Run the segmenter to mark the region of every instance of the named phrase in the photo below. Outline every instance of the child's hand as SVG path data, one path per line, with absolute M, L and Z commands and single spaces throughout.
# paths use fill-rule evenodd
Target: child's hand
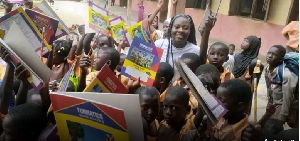
M 15 75 L 17 78 L 18 79 L 24 82 L 26 82 L 28 77 L 30 76 L 30 74 L 26 68 L 22 65 L 20 64 L 22 63 L 18 63 L 16 66 Z
M 212 12 L 211 14 L 205 22 L 205 30 L 207 31 L 211 31 L 214 26 L 217 19 L 216 18 L 213 14 L 212 16 Z
M 162 9 L 163 5 L 164 7 L 165 0 L 160 0 L 158 4 L 158 8 L 161 9 Z
M 59 84 L 58 83 L 56 80 L 52 80 L 54 81 L 49 82 L 49 86 L 50 90 L 55 91 L 59 90 L 58 89 Z
M 11 62 L 11 58 L 8 52 L 4 49 L 2 49 L 1 57 L 4 61 L 10 65 L 12 65 Z
M 276 109 L 276 104 L 274 103 L 275 104 L 271 103 L 268 103 L 267 107 L 266 108 L 266 114 L 269 118 L 270 117 L 275 113 Z
M 73 39 L 72 47 L 74 46 L 78 46 L 77 45 L 79 41 L 79 36 L 75 35 L 74 34 Z
M 126 88 L 128 89 L 129 93 L 135 93 L 136 89 L 137 90 L 140 86 L 141 88 L 140 79 L 139 77 L 136 81 L 130 80 L 128 82 Z
M 261 126 L 259 124 L 255 125 L 254 123 L 250 122 L 248 127 L 244 129 L 241 136 L 242 140 L 243 141 L 256 141 L 260 139 L 261 135 Z
M 91 61 L 89 56 L 86 55 L 84 56 L 80 59 L 80 67 L 83 73 L 87 73 L 88 71 L 88 69 L 91 65 Z
M 172 4 L 175 5 L 177 4 L 178 0 L 172 0 Z

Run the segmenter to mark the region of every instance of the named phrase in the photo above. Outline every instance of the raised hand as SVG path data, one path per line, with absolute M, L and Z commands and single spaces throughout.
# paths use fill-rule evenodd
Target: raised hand
M 18 63 L 16 66 L 15 74 L 16 78 L 24 82 L 27 82 L 27 79 L 30 75 L 29 71 L 22 65 L 20 64 L 22 63 Z
M 162 9 L 163 5 L 164 7 L 165 1 L 166 0 L 160 0 L 158 3 L 158 8 L 161 9 Z
M 172 0 L 172 4 L 175 5 L 177 4 L 178 0 Z
M 86 55 L 84 56 L 80 59 L 80 67 L 82 71 L 82 72 L 87 73 L 88 71 L 88 69 L 91 65 L 91 60 L 89 56 Z
M 256 141 L 260 139 L 261 135 L 261 126 L 258 124 L 255 125 L 253 122 L 250 122 L 248 127 L 244 129 L 241 136 L 242 140 L 243 141 Z
M 207 20 L 205 22 L 205 28 L 204 29 L 208 31 L 211 31 L 215 24 L 217 19 L 216 18 L 212 13 L 211 13 Z
M 141 87 L 140 79 L 139 77 L 136 81 L 130 80 L 128 82 L 126 88 L 128 89 L 129 93 L 135 93 L 136 90 L 140 87 Z

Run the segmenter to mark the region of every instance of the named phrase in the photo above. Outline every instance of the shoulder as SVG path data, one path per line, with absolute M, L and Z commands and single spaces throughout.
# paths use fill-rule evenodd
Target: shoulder
M 161 48 L 165 47 L 163 46 L 168 46 L 168 43 L 169 45 L 168 39 L 160 39 L 155 41 L 155 46 Z
M 187 49 L 194 53 L 198 54 L 199 55 L 200 48 L 196 45 L 192 44 L 193 43 L 188 42 L 186 46 Z

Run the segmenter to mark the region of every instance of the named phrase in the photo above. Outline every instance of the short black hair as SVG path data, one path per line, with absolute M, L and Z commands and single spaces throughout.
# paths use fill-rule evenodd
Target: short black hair
M 54 42 L 54 48 L 57 54 L 62 57 L 66 57 L 68 56 L 70 51 L 72 47 L 72 43 L 70 41 L 64 40 L 58 40 Z
M 228 56 L 229 52 L 229 47 L 225 44 L 221 42 L 217 42 L 213 43 L 210 47 L 209 50 L 214 46 L 220 46 L 224 48 L 225 54 L 227 54 Z
M 233 47 L 233 49 L 235 49 L 235 45 L 233 44 L 229 44 L 228 47 Z
M 84 34 L 85 29 L 85 25 L 80 25 L 78 28 L 79 35 L 80 33 L 81 35 Z
M 153 87 L 145 86 L 141 86 L 143 87 L 138 88 L 135 93 L 138 94 L 139 94 L 140 98 L 142 95 L 145 95 L 153 97 L 159 97 L 159 93 L 157 89 Z
M 108 58 L 111 62 L 110 68 L 113 70 L 115 70 L 115 69 L 119 63 L 120 61 L 120 54 L 115 48 L 107 47 L 103 47 L 105 48 L 100 48 L 100 49 L 98 53 L 101 52 L 106 55 L 108 55 Z
M 284 128 L 282 122 L 280 120 L 272 118 L 269 118 L 265 124 L 263 130 L 265 130 L 271 133 L 276 135 L 280 132 L 284 130 Z
M 183 60 L 187 59 L 191 60 L 191 61 L 199 64 L 200 63 L 200 59 L 199 55 L 198 55 L 194 53 L 185 53 L 181 56 L 181 60 Z
M 156 75 L 160 77 L 164 77 L 165 78 L 167 82 L 169 82 L 173 79 L 174 75 L 174 71 L 171 65 L 165 62 L 161 62 L 160 64 Z
M 190 97 L 188 91 L 182 87 L 178 86 L 174 86 L 172 87 L 171 87 L 167 90 L 166 95 L 166 96 L 168 95 L 175 96 L 181 99 L 186 106 L 189 104 L 189 99 Z
M 286 49 L 281 45 L 273 45 L 271 48 L 273 47 L 278 49 L 278 53 L 282 56 L 280 57 L 284 57 L 286 53 Z
M 26 103 L 17 106 L 10 110 L 5 118 L 11 118 L 11 119 L 13 126 L 17 127 L 19 131 L 26 132 L 29 134 L 28 135 L 33 133 L 35 140 L 47 125 L 47 118 L 46 113 L 44 110 L 43 106 L 38 104 L 32 103 Z
M 201 65 L 197 68 L 196 73 L 197 76 L 205 74 L 212 74 L 220 76 L 220 73 L 216 66 L 215 66 L 211 64 L 203 64 L 205 65 Z
M 231 96 L 236 98 L 237 100 L 237 102 L 242 102 L 249 103 L 251 101 L 252 97 L 251 89 L 248 83 L 247 82 L 240 79 L 230 79 L 232 80 L 228 80 L 222 83 L 219 87 L 221 87 L 227 90 L 227 91 Z

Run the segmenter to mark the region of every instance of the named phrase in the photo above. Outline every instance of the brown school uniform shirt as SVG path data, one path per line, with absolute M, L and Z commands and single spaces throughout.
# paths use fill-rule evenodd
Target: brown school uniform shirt
M 235 78 L 233 74 L 228 70 L 224 67 L 222 68 L 224 69 L 223 73 L 220 74 L 220 77 L 221 83 L 225 82 L 227 80 L 234 79 Z M 207 59 L 206 64 L 209 64 L 209 60 L 208 61 Z M 249 73 L 249 66 L 248 69 L 247 68 L 248 71 L 248 75 Z
M 173 86 L 179 86 L 185 88 L 187 90 L 188 90 L 190 97 L 189 103 L 192 109 L 193 108 L 197 108 L 198 104 L 198 103 L 197 99 L 196 99 L 191 91 L 191 89 L 190 91 L 187 85 L 183 87 L 184 83 L 183 85 L 183 81 L 181 77 L 179 78 L 175 81 L 174 80 Z
M 187 132 L 191 130 L 196 129 L 194 122 L 194 116 L 191 118 L 186 120 L 186 122 L 184 126 L 179 130 L 174 129 L 168 125 L 166 121 L 164 120 L 161 122 L 159 127 L 158 132 L 157 141 L 179 141 L 183 135 L 187 133 Z
M 147 141 L 157 141 L 157 133 L 156 131 L 155 135 L 147 135 Z M 157 132 L 159 128 L 159 122 L 156 120 L 154 120 L 153 124 L 152 122 L 150 126 L 153 127 L 154 126 Z
M 225 119 L 223 118 L 216 124 L 214 128 L 215 128 L 213 136 L 211 139 L 211 141 L 241 141 L 241 135 L 243 130 L 249 125 L 248 121 L 248 117 L 246 114 L 246 117 L 237 123 L 232 125 L 229 125 L 225 127 L 221 127 L 224 125 L 225 121 Z

